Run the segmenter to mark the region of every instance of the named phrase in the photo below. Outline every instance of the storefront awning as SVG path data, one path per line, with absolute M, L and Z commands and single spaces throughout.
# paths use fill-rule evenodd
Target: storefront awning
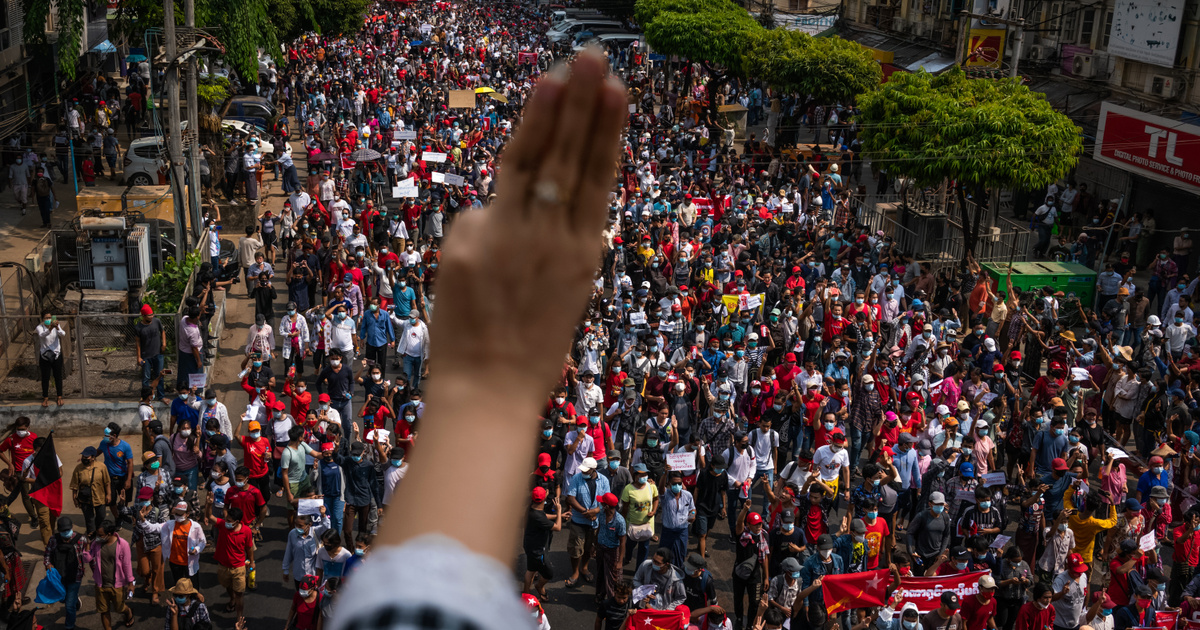
M 883 64 L 889 64 L 899 69 L 915 72 L 923 69 L 932 74 L 937 74 L 955 65 L 953 57 L 945 54 L 936 47 L 910 42 L 881 31 L 871 30 L 847 29 L 840 34 L 845 39 L 856 42 L 871 50 L 876 59 Z
M 117 49 L 107 38 L 98 44 L 88 52 L 106 54 L 115 53 Z

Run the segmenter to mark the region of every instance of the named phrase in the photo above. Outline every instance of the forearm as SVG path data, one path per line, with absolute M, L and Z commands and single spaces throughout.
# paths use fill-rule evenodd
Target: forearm
M 484 459 L 499 448 L 510 455 L 496 462 L 493 471 L 482 481 L 466 470 L 449 472 L 451 480 L 423 475 L 410 476 L 397 490 L 397 502 L 414 507 L 403 519 L 395 512 L 387 513 L 380 534 L 381 544 L 399 544 L 424 534 L 439 533 L 455 539 L 474 551 L 488 555 L 505 565 L 511 564 L 512 549 L 519 538 L 526 492 L 522 481 L 528 475 L 527 462 L 535 458 L 536 442 L 521 432 L 505 432 L 499 437 L 501 444 L 468 444 L 463 452 L 462 433 L 495 425 L 494 409 L 506 409 L 513 424 L 538 413 L 541 388 L 509 383 L 510 377 L 474 379 L 464 376 L 457 380 L 448 375 L 431 381 L 421 449 L 414 451 L 412 465 L 418 468 L 451 458 Z M 462 499 L 448 496 L 444 491 L 446 481 L 457 481 L 471 489 L 471 503 L 494 517 L 494 526 L 483 533 L 466 522 L 460 523 L 431 518 L 412 518 L 417 514 L 443 514 L 452 512 Z M 480 396 L 479 385 L 493 382 L 493 394 Z M 462 426 L 464 420 L 477 426 Z

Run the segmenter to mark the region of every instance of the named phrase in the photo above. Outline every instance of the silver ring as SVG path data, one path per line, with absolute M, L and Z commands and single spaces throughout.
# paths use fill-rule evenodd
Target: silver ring
M 555 181 L 546 179 L 535 183 L 534 188 L 534 198 L 544 203 L 557 205 L 562 203 L 562 200 L 558 185 Z

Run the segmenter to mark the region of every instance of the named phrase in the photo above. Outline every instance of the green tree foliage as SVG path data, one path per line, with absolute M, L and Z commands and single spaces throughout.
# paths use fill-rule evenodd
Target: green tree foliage
M 84 0 L 25 0 L 25 17 L 23 30 L 25 42 L 30 45 L 47 44 L 46 24 L 53 8 L 57 13 L 58 38 L 57 42 L 60 71 L 70 80 L 76 79 L 76 67 L 85 23 Z
M 1077 163 L 1083 148 L 1081 130 L 1064 114 L 1057 111 L 1040 95 L 1014 79 L 969 79 L 961 70 L 955 69 L 936 77 L 925 72 L 892 74 L 887 83 L 858 97 L 860 134 L 867 157 L 887 168 L 890 174 L 910 177 L 919 185 L 936 185 L 947 179 L 957 181 L 964 228 L 971 222 L 966 215 L 965 190 L 1003 187 L 1024 190 L 1043 188 L 1068 173 Z M 977 215 L 967 238 L 968 250 L 973 249 L 980 221 Z

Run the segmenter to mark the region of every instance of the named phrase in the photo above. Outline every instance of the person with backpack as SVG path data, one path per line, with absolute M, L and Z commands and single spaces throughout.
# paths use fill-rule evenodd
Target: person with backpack
M 73 523 L 70 516 L 60 516 L 57 522 L 57 534 L 47 543 L 44 554 L 44 564 L 47 571 L 54 569 L 59 573 L 64 590 L 65 614 L 64 629 L 71 630 L 75 628 L 76 614 L 79 603 L 79 591 L 82 584 L 85 568 L 90 561 L 90 553 L 86 536 L 78 535 L 73 529 Z
M 178 579 L 176 585 L 168 589 L 172 596 L 167 602 L 167 609 L 166 613 L 167 627 L 173 630 L 212 630 L 211 620 L 207 607 L 200 599 L 200 595 L 193 585 L 191 580 L 187 577 Z
M 42 220 L 42 228 L 49 228 L 51 225 L 51 212 L 54 208 L 55 202 L 52 179 L 48 176 L 43 169 L 39 167 L 36 172 L 32 187 L 33 189 Z
M 285 629 L 290 630 L 316 630 L 321 627 L 323 595 L 318 586 L 318 578 L 313 575 L 306 575 L 299 583 L 299 588 L 293 596 Z

